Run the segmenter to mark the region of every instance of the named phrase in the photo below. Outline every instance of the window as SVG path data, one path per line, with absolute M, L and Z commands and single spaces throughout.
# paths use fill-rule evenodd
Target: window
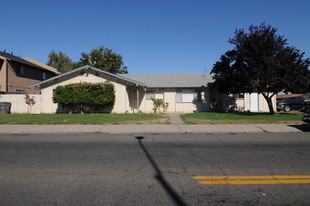
M 234 94 L 233 97 L 237 99 L 244 99 L 244 94 L 242 93 L 237 93 L 239 94 Z
M 25 93 L 25 91 L 23 90 L 18 90 L 17 88 L 16 93 Z
M 24 75 L 25 74 L 25 70 L 23 66 L 20 66 L 19 69 L 19 75 Z
M 156 91 L 157 90 L 147 90 L 146 94 L 146 98 L 147 100 L 151 100 L 152 98 L 159 99 L 164 99 L 164 91 L 160 90 Z
M 162 92 L 155 92 L 155 99 L 164 99 L 164 93 Z
M 201 101 L 201 92 L 198 90 L 177 90 L 176 95 L 176 102 L 190 102 Z
M 46 72 L 42 72 L 42 80 L 45 80 L 46 78 Z
M 152 100 L 150 99 L 155 98 L 155 90 L 147 90 L 146 93 L 146 100 Z

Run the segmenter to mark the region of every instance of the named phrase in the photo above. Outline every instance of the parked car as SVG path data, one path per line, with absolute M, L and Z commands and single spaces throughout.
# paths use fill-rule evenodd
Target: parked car
M 300 110 L 304 108 L 305 101 L 304 97 L 300 96 L 298 97 L 289 97 L 285 99 L 282 101 L 277 101 L 277 111 L 281 111 L 288 112 L 294 110 Z
M 303 118 L 301 119 L 305 122 L 306 122 L 310 123 L 310 101 L 307 101 L 305 104 L 304 108 L 302 109 L 303 113 Z

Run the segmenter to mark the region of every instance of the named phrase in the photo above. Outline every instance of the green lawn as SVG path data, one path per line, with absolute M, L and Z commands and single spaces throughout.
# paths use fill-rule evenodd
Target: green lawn
M 137 114 L 0 114 L 0 124 L 168 124 L 168 118 L 166 115 L 156 114 L 142 114 Z
M 186 124 L 223 124 L 228 123 L 226 124 L 239 123 L 298 123 L 296 122 L 301 123 L 302 113 L 277 113 L 274 115 L 270 115 L 266 113 L 212 113 L 202 112 L 200 113 L 194 113 L 181 115 L 181 117 Z

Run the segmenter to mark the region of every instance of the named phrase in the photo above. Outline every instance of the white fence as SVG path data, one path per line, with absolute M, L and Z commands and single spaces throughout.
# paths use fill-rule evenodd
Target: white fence
M 41 113 L 41 104 L 42 100 L 41 99 L 41 95 L 34 94 L 30 94 L 28 95 L 32 98 L 33 97 L 35 101 L 35 104 L 34 104 L 31 109 L 30 106 L 26 104 L 25 99 L 26 95 L 24 94 L 1 94 L 0 97 L 0 102 L 10 102 L 11 104 L 11 113 L 30 113 L 37 114 Z

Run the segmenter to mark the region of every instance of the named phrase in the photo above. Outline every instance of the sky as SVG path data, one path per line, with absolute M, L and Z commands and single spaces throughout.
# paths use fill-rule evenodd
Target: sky
M 310 0 L 217 0 L 108 0 L 52 0 L 12 0 L 1 2 L 0 51 L 5 51 L 21 57 L 30 57 L 44 63 L 48 62 L 48 55 L 52 50 L 64 53 L 74 61 L 78 61 L 82 52 L 89 52 L 93 49 L 103 46 L 111 49 L 122 56 L 124 64 L 128 67 L 129 73 L 209 73 L 219 57 L 234 46 L 227 42 L 234 34 L 235 29 L 248 29 L 250 25 L 258 25 L 264 22 L 278 29 L 277 34 L 282 35 L 288 39 L 288 44 L 295 47 L 305 53 L 305 57 L 310 57 Z

